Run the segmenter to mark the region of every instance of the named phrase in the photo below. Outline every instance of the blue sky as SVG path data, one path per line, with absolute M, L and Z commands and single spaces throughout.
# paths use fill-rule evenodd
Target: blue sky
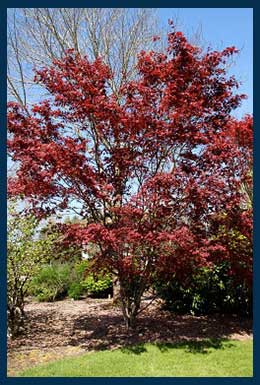
M 248 94 L 248 99 L 244 101 L 236 116 L 240 117 L 245 113 L 253 113 L 253 9 L 247 8 L 162 8 L 157 11 L 161 21 L 162 28 L 165 28 L 169 18 L 174 20 L 177 19 L 177 27 L 188 36 L 192 36 L 197 29 L 201 27 L 202 37 L 202 42 L 205 47 L 210 46 L 214 49 L 222 49 L 228 46 L 236 46 L 240 51 L 239 55 L 236 55 L 234 62 L 229 73 L 235 75 L 237 79 L 243 83 L 240 89 L 241 93 Z

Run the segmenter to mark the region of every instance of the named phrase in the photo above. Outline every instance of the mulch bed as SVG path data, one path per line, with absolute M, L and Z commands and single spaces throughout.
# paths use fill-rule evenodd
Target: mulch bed
M 252 338 L 252 320 L 242 318 L 235 316 L 226 316 L 220 315 L 195 317 L 190 315 L 175 315 L 167 311 L 162 311 L 159 302 L 155 303 L 150 307 L 140 314 L 135 331 L 127 331 L 124 325 L 122 316 L 121 309 L 114 305 L 110 299 L 86 299 L 75 301 L 68 299 L 51 303 L 41 303 L 29 302 L 25 307 L 27 318 L 23 334 L 14 340 L 8 339 L 8 376 L 15 376 L 20 371 L 35 364 L 39 364 L 66 356 L 80 354 L 94 350 L 111 349 L 143 342 L 179 342 L 191 340 L 213 339 L 218 338 L 243 339 Z

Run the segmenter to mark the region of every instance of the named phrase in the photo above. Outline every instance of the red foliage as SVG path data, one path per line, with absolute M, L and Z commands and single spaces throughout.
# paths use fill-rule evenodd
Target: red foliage
M 147 285 L 156 271 L 168 275 L 173 273 L 188 274 L 195 266 L 209 264 L 216 258 L 247 258 L 247 263 L 251 264 L 251 251 L 246 254 L 231 250 L 225 237 L 214 238 L 219 231 L 221 214 L 225 214 L 226 226 L 237 228 L 251 243 L 252 231 L 252 217 L 250 209 L 244 205 L 245 191 L 241 186 L 252 187 L 252 116 L 247 116 L 239 121 L 231 116 L 231 111 L 238 107 L 245 96 L 234 92 L 238 85 L 235 79 L 226 75 L 225 65 L 230 56 L 237 52 L 233 46 L 220 52 L 210 51 L 205 53 L 188 42 L 182 33 L 173 30 L 168 36 L 168 50 L 164 53 L 152 52 L 141 52 L 138 61 L 139 74 L 135 81 L 130 81 L 115 95 L 109 87 L 109 81 L 113 76 L 100 58 L 92 63 L 71 50 L 62 59 L 54 61 L 51 67 L 37 71 L 35 80 L 45 86 L 51 95 L 50 99 L 33 106 L 28 116 L 15 102 L 8 105 L 9 152 L 13 159 L 19 163 L 19 170 L 14 178 L 9 179 L 9 194 L 21 194 L 29 200 L 35 212 L 43 215 L 73 209 L 78 210 L 82 218 L 88 219 L 88 225 L 73 225 L 67 228 L 67 240 L 83 243 L 93 242 L 99 246 L 96 263 L 105 266 L 118 274 L 121 282 L 137 278 Z M 248 267 L 243 271 L 248 273 Z

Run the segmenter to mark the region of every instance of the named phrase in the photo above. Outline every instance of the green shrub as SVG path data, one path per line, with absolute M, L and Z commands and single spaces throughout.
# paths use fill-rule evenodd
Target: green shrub
M 101 274 L 95 277 L 93 274 L 89 274 L 85 279 L 81 281 L 82 288 L 88 292 L 89 294 L 96 295 L 101 294 L 101 293 L 106 291 L 112 287 L 112 279 L 110 275 L 108 274 L 103 275 Z
M 84 291 L 83 287 L 82 286 L 79 282 L 74 282 L 69 286 L 68 290 L 68 294 L 69 298 L 75 299 L 75 300 L 79 299 L 82 295 Z
M 33 279 L 30 288 L 30 294 L 35 296 L 40 301 L 52 301 L 63 298 L 67 295 L 68 288 L 73 279 L 73 275 L 71 271 L 71 264 L 56 264 L 51 265 L 44 265 Z
M 38 301 L 53 301 L 64 298 L 68 295 L 70 298 L 79 299 L 84 294 L 101 297 L 106 296 L 108 291 L 112 291 L 112 280 L 110 274 L 101 274 L 95 275 L 92 273 L 87 273 L 87 269 L 89 265 L 89 261 L 83 261 L 73 264 L 65 263 L 61 264 L 57 262 L 51 265 L 44 265 L 33 279 L 31 284 L 29 293 L 37 298 Z
M 158 280 L 154 286 L 158 294 L 165 302 L 165 307 L 170 310 L 180 314 L 187 314 L 200 315 L 214 313 L 233 313 L 247 316 L 252 314 L 252 293 L 245 285 L 236 283 L 232 277 L 228 273 L 227 265 L 223 264 L 212 269 L 207 268 L 203 268 L 199 270 L 190 277 L 189 283 L 185 285 L 174 276 L 168 283 Z
M 89 266 L 89 261 L 85 260 L 78 262 L 74 264 L 74 270 L 77 277 L 77 279 L 82 280 L 85 274 L 87 269 Z
M 112 280 L 111 275 L 107 273 L 103 273 L 95 274 L 87 271 L 89 266 L 89 262 L 85 260 L 79 263 L 75 264 L 75 273 L 77 277 L 77 282 L 81 288 L 81 294 L 85 293 L 89 295 L 102 297 L 107 295 L 110 290 L 112 293 Z M 79 287 L 76 289 L 74 289 L 79 291 Z M 73 288 L 72 291 L 73 293 Z

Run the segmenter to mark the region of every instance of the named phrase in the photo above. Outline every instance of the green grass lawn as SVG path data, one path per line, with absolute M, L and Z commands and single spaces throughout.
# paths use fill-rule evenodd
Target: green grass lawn
M 241 341 L 229 340 L 203 340 L 205 341 L 174 344 L 152 344 L 148 343 L 120 349 L 112 351 L 107 350 L 85 354 L 80 356 L 68 358 L 43 365 L 33 367 L 21 373 L 20 376 L 27 377 L 129 377 L 141 376 L 146 377 L 220 377 L 249 377 L 253 375 L 253 344 L 252 340 Z

